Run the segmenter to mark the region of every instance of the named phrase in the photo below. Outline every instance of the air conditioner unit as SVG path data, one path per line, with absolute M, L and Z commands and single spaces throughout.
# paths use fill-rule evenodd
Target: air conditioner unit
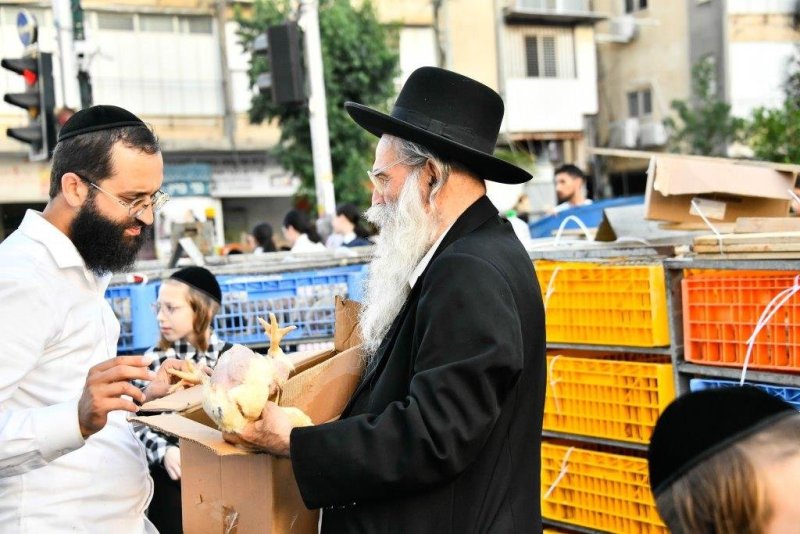
M 632 118 L 610 123 L 609 141 L 609 145 L 614 148 L 636 148 L 639 131 L 639 120 L 635 118 Z
M 642 21 L 637 19 L 632 15 L 625 15 L 611 19 L 610 24 L 610 34 L 597 34 L 596 41 L 603 42 L 620 43 L 622 44 L 630 42 L 638 35 L 638 26 Z
M 668 139 L 668 135 L 665 127 L 661 121 L 649 121 L 645 122 L 642 122 L 639 127 L 639 145 L 644 148 L 651 147 L 660 147 L 666 145 Z

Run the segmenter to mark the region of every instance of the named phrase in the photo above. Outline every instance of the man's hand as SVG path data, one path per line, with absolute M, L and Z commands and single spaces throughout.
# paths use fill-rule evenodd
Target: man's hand
M 270 401 L 265 405 L 260 419 L 252 423 L 248 423 L 239 434 L 222 434 L 225 440 L 235 444 L 242 444 L 281 457 L 290 457 L 290 434 L 293 426 L 287 414 L 274 403 Z
M 128 382 L 133 379 L 150 380 L 154 378 L 155 374 L 147 369 L 152 361 L 151 357 L 135 356 L 119 356 L 94 366 L 89 370 L 83 392 L 78 405 L 78 411 L 80 430 L 84 440 L 101 429 L 106 425 L 108 413 L 115 410 L 124 410 L 136 413 L 138 408 L 134 401 L 141 403 L 144 399 L 144 394 L 136 387 Z M 127 396 L 134 400 L 121 397 Z
M 181 461 L 179 447 L 174 446 L 167 447 L 163 461 L 164 468 L 171 479 L 177 481 L 181 479 Z
M 171 386 L 180 381 L 179 377 L 173 375 L 168 372 L 171 369 L 182 371 L 189 371 L 189 362 L 186 360 L 182 360 L 174 358 L 170 358 L 162 362 L 162 363 L 153 379 L 144 391 L 146 401 L 154 400 L 167 395 Z M 207 366 L 203 366 L 203 371 L 210 375 L 211 369 Z

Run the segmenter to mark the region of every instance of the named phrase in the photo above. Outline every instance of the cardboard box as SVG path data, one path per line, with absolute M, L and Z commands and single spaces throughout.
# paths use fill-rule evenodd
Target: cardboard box
M 734 223 L 738 217 L 778 217 L 787 215 L 790 202 L 787 190 L 792 189 L 800 166 L 691 156 L 682 156 L 665 154 L 653 156 L 650 160 L 645 205 L 645 217 L 649 219 L 679 223 L 681 228 L 707 228 L 696 209 L 691 205 L 694 198 L 700 205 L 700 210 L 713 223 Z
M 182 503 L 184 532 L 189 533 L 299 533 L 316 533 L 318 529 L 318 511 L 307 510 L 300 495 L 289 460 L 246 451 L 224 441 L 220 432 L 202 409 L 202 387 L 198 386 L 143 405 L 141 412 L 167 411 L 158 415 L 138 416 L 130 419 L 179 438 L 182 469 Z M 295 371 L 283 388 L 280 405 L 300 407 L 317 424 L 336 419 L 347 404 L 358 383 L 363 370 L 357 328 L 357 303 L 337 299 L 335 345 L 333 350 L 310 352 L 291 355 L 296 365 Z

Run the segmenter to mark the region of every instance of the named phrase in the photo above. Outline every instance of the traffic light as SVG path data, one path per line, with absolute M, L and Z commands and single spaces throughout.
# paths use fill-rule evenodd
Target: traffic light
M 22 93 L 8 93 L 4 95 L 4 101 L 12 105 L 25 109 L 28 113 L 29 121 L 27 126 L 7 128 L 7 136 L 30 145 L 29 152 L 29 160 L 34 161 L 45 160 L 49 158 L 54 148 L 55 143 L 54 112 L 55 101 L 52 71 L 52 54 L 48 53 L 33 52 L 22 58 L 16 58 L 12 59 L 4 58 L 0 62 L 0 66 L 24 77 L 26 90 Z
M 261 93 L 270 93 L 274 102 L 278 104 L 297 104 L 306 102 L 305 82 L 302 53 L 301 33 L 296 22 L 289 22 L 278 25 L 268 27 L 267 32 L 256 38 L 254 45 L 254 52 L 258 54 L 265 54 L 269 60 L 270 72 L 259 75 L 256 84 Z

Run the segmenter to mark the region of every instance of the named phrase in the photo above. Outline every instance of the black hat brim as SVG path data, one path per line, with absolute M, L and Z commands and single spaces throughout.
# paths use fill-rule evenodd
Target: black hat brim
M 387 134 L 421 144 L 443 157 L 462 164 L 486 180 L 508 184 L 521 184 L 530 180 L 533 176 L 526 171 L 512 164 L 491 155 L 469 147 L 399 119 L 354 102 L 346 102 L 345 108 L 352 119 L 360 126 L 377 137 Z

